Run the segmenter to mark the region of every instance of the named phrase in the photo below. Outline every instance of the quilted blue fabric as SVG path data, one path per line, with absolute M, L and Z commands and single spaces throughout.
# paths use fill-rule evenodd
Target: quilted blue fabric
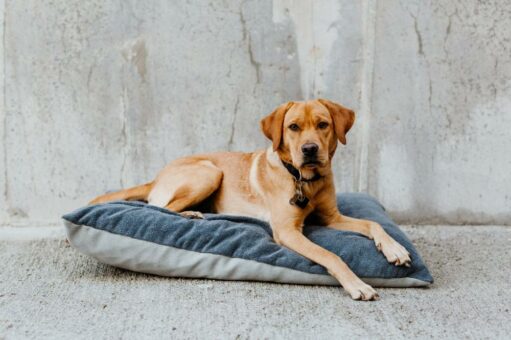
M 247 217 L 207 214 L 204 220 L 188 219 L 170 211 L 138 202 L 117 201 L 109 203 L 83 207 L 62 217 L 77 225 L 85 225 L 96 229 L 137 239 L 196 252 L 216 254 L 260 262 L 276 266 L 285 267 L 312 274 L 328 274 L 324 267 L 314 263 L 293 251 L 278 245 L 273 241 L 270 226 L 265 222 Z M 303 228 L 305 236 L 315 243 L 339 255 L 358 276 L 374 278 L 403 278 L 408 277 L 431 283 L 433 279 L 416 249 L 407 237 L 387 215 L 382 205 L 375 199 L 365 194 L 357 193 L 338 194 L 338 206 L 342 214 L 353 217 L 368 219 L 380 223 L 387 232 L 410 252 L 412 261 L 411 267 L 396 266 L 388 263 L 382 253 L 377 250 L 372 240 L 353 232 L 339 231 L 324 227 L 311 226 Z

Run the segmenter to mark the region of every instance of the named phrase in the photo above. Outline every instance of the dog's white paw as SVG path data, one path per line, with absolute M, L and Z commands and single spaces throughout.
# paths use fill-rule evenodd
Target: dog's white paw
M 384 255 L 389 263 L 393 263 L 397 266 L 403 265 L 409 268 L 411 264 L 411 260 L 409 252 L 400 244 L 388 235 L 381 239 L 375 241 L 376 246 Z
M 355 284 L 347 285 L 344 288 L 351 296 L 354 300 L 370 301 L 374 301 L 379 300 L 379 296 L 375 290 L 369 285 L 360 280 L 358 280 Z

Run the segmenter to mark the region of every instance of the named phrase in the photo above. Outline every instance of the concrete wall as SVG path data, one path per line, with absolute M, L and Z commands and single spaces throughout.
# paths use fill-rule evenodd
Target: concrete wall
M 391 213 L 402 222 L 473 223 L 510 224 L 511 210 L 511 60 L 511 5 L 510 1 L 353 1 L 349 0 L 299 1 L 150 1 L 6 0 L 1 3 L 0 29 L 3 47 L 0 53 L 0 141 L 0 224 L 54 223 L 62 213 L 82 205 L 99 192 L 149 181 L 166 162 L 181 155 L 212 150 L 251 150 L 268 144 L 258 129 L 258 120 L 283 101 L 321 96 L 336 100 L 356 110 L 359 117 L 346 145 L 336 156 L 337 188 L 342 191 L 367 191 L 381 199 Z

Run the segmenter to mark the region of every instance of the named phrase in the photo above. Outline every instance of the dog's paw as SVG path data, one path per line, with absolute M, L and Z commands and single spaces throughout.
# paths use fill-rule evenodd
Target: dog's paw
M 346 291 L 350 294 L 353 300 L 372 301 L 379 300 L 379 296 L 375 290 L 370 286 L 364 283 L 364 282 L 360 280 L 355 284 L 344 287 Z
M 380 240 L 375 240 L 376 248 L 383 253 L 389 263 L 393 263 L 397 266 L 401 266 L 403 265 L 407 267 L 411 267 L 411 260 L 409 252 L 399 243 L 389 236 L 388 236 Z
M 204 219 L 204 215 L 201 212 L 197 211 L 184 211 L 180 213 L 180 215 L 186 218 L 191 219 Z

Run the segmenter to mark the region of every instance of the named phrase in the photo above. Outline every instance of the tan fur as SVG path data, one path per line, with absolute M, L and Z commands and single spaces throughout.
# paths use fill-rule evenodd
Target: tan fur
M 165 167 L 152 183 L 95 198 L 91 203 L 99 203 L 120 199 L 138 199 L 194 217 L 201 217 L 187 210 L 198 205 L 207 205 L 209 211 L 226 214 L 244 215 L 268 220 L 272 228 L 275 241 L 299 253 L 326 268 L 331 275 L 335 277 L 354 299 L 373 300 L 379 298 L 374 289 L 360 280 L 338 256 L 308 240 L 301 232 L 305 218 L 312 214 L 317 222 L 334 229 L 358 232 L 373 240 L 389 261 L 397 265 L 409 265 L 410 259 L 407 250 L 390 237 L 379 224 L 371 221 L 356 219 L 341 215 L 337 208 L 331 161 L 339 141 L 346 144 L 346 134 L 353 124 L 355 117 L 353 111 L 327 100 L 321 99 L 305 102 L 290 102 L 282 105 L 261 121 L 262 132 L 272 141 L 272 147 L 251 153 L 222 152 L 191 156 L 175 160 Z M 310 200 L 309 204 L 303 209 L 288 203 L 295 191 L 294 179 L 283 165 L 281 160 L 291 163 L 300 171 L 303 178 L 310 179 L 317 173 L 322 176 L 318 181 L 304 183 L 304 193 Z M 314 143 L 319 146 L 318 157 L 319 164 L 305 166 L 301 146 L 306 143 Z M 296 131 L 291 129 L 292 123 L 300 128 Z

